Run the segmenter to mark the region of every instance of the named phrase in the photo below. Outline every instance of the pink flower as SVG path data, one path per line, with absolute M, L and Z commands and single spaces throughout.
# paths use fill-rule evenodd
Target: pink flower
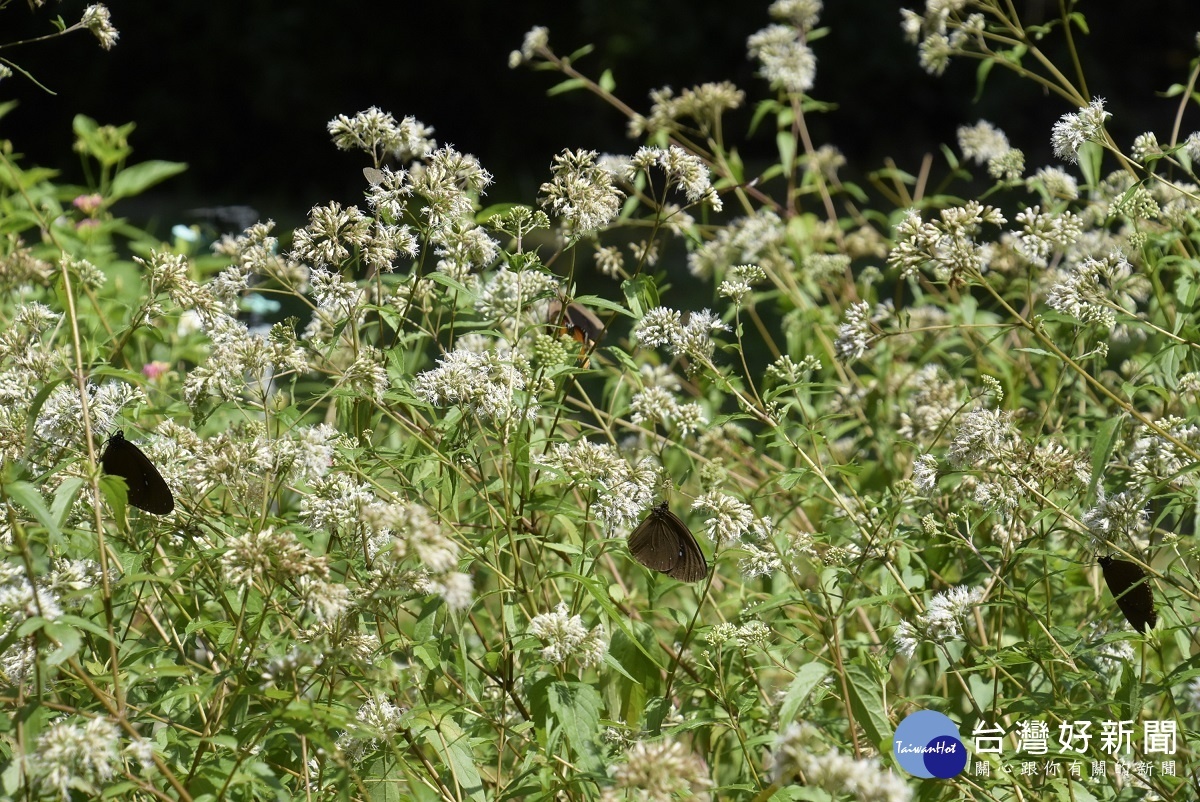
M 103 197 L 98 194 L 94 193 L 89 195 L 82 195 L 75 197 L 72 203 L 75 207 L 84 213 L 90 216 L 95 214 L 103 205 Z
M 143 366 L 142 371 L 145 376 L 151 380 L 155 380 L 166 373 L 170 368 L 170 364 L 159 361 L 154 361 Z

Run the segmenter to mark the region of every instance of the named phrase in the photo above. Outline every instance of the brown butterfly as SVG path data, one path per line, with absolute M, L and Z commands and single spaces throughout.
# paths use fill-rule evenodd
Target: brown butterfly
M 1135 563 L 1108 556 L 1103 556 L 1098 558 L 1106 583 L 1125 617 L 1136 630 L 1143 633 L 1155 626 L 1157 619 L 1152 590 L 1144 570 Z
M 604 325 L 596 315 L 585 307 L 575 302 L 565 303 L 560 298 L 550 302 L 548 317 L 550 323 L 561 326 L 574 340 L 584 346 L 581 354 L 583 367 L 588 367 L 587 351 L 594 348 L 604 333 Z
M 628 545 L 631 553 L 638 562 L 647 567 L 684 582 L 696 582 L 707 577 L 708 568 L 705 558 L 694 536 L 684 522 L 670 510 L 667 502 L 663 501 L 653 508 L 647 516 L 628 537 Z
M 135 445 L 124 438 L 123 431 L 118 430 L 111 436 L 101 457 L 101 465 L 104 473 L 123 478 L 127 486 L 127 501 L 131 505 L 157 515 L 166 515 L 174 510 L 173 495 L 158 470 L 144 453 Z

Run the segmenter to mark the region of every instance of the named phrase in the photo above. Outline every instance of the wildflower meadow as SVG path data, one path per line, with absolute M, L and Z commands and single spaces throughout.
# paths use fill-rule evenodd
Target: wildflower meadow
M 528 72 L 530 92 L 583 93 L 625 115 L 629 150 L 601 154 L 564 141 L 533 197 L 493 197 L 488 165 L 437 138 L 437 123 L 384 107 L 349 109 L 328 122 L 329 145 L 359 157 L 361 199 L 318 203 L 294 232 L 265 219 L 213 240 L 180 225 L 166 242 L 122 218 L 121 203 L 182 173 L 182 162 L 135 159 L 135 128 L 76 117 L 76 150 L 88 166 L 86 186 L 21 159 L 19 141 L 0 146 L 0 795 L 16 800 L 790 800 L 875 802 L 1200 799 L 1200 595 L 1196 543 L 1200 446 L 1200 43 L 1174 85 L 1143 87 L 1177 110 L 1174 127 L 1115 141 L 1112 104 L 1073 59 L 1100 4 L 1060 0 L 1036 27 L 1004 0 L 935 0 L 887 19 L 934 84 L 947 69 L 976 69 L 982 94 L 999 75 L 1060 104 L 1040 143 L 1010 142 L 1001 120 L 969 119 L 921 165 L 849 165 L 835 143 L 813 139 L 812 120 L 837 111 L 820 76 L 822 0 L 781 0 L 750 9 L 764 24 L 746 43 L 756 83 L 710 82 L 628 98 L 586 45 L 532 26 L 507 66 Z M 105 48 L 119 46 L 119 15 L 94 5 L 61 35 L 90 30 Z M 903 728 L 924 710 L 949 726 L 901 749 Z M 770 163 L 744 161 L 745 142 L 770 143 Z M 1025 151 L 1050 142 L 1054 161 L 1030 165 Z

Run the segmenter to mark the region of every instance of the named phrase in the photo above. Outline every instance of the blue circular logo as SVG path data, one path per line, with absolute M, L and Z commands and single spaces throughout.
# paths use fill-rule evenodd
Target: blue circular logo
M 908 715 L 898 726 L 893 741 L 893 752 L 900 766 L 911 775 L 919 777 L 949 779 L 962 772 L 967 762 L 967 751 L 960 737 L 957 725 L 945 715 L 936 711 L 920 710 Z

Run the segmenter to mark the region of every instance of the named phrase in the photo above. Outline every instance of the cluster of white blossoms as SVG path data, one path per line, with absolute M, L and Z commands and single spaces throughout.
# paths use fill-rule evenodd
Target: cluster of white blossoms
M 79 25 L 88 30 L 96 37 L 103 49 L 110 50 L 116 43 L 119 38 L 119 33 L 111 21 L 110 12 L 104 4 L 94 4 L 86 7 L 81 18 Z
M 129 770 L 126 762 L 134 762 L 144 770 L 153 766 L 153 746 L 149 740 L 134 736 L 122 749 L 120 727 L 110 719 L 99 715 L 81 724 L 64 719 L 52 724 L 39 737 L 27 761 L 30 775 L 38 786 L 55 793 L 64 801 L 73 798 L 73 792 L 85 792 L 98 797 L 109 783 Z
M 607 652 L 608 644 L 603 627 L 599 624 L 588 631 L 579 615 L 568 615 L 566 603 L 559 603 L 554 611 L 540 614 L 534 617 L 529 624 L 529 633 L 546 643 L 541 651 L 542 657 L 552 663 L 561 664 L 572 658 L 576 659 L 582 667 L 598 664 Z
M 328 555 L 317 555 L 298 540 L 292 531 L 268 529 L 248 532 L 228 539 L 221 560 L 226 582 L 232 587 L 246 589 L 252 584 L 265 582 L 295 589 L 296 599 L 319 620 L 328 620 L 340 616 L 351 604 L 351 594 L 348 587 L 331 578 Z
M 1072 266 L 1048 292 L 1046 300 L 1051 308 L 1082 323 L 1095 323 L 1105 330 L 1111 330 L 1116 324 L 1118 315 L 1131 313 L 1150 296 L 1151 286 L 1149 279 L 1134 269 L 1121 252 L 1113 251 L 1104 258 L 1088 258 Z
M 715 211 L 722 210 L 722 202 L 712 185 L 708 168 L 701 158 L 676 145 L 665 148 L 642 146 L 630 160 L 625 177 L 630 182 L 635 181 L 638 172 L 649 172 L 651 167 L 660 167 L 667 177 L 667 187 L 677 187 L 683 191 L 689 203 L 705 202 Z
M 714 785 L 704 760 L 680 741 L 667 736 L 651 741 L 639 741 L 626 750 L 621 759 L 610 771 L 615 785 L 604 790 L 600 798 L 606 802 L 633 798 L 655 802 L 669 802 L 683 798 L 706 802 L 710 797 L 709 791 Z
M 562 218 L 565 226 L 574 233 L 580 234 L 599 229 L 613 221 L 619 212 L 625 193 L 615 185 L 613 173 L 597 163 L 596 151 L 575 150 L 563 152 L 555 156 L 552 167 L 553 179 L 541 186 L 541 206 Z
M 438 367 L 418 374 L 413 383 L 413 391 L 427 403 L 437 406 L 459 406 L 484 420 L 503 422 L 523 418 L 531 420 L 537 416 L 538 405 L 523 392 L 532 378 L 529 363 L 518 354 L 511 352 L 504 354 L 491 350 L 480 353 L 466 350 L 455 350 L 440 358 Z
M 432 138 L 433 129 L 408 116 L 397 122 L 392 115 L 374 107 L 350 117 L 340 115 L 328 123 L 327 128 L 336 146 L 342 150 L 362 150 L 375 156 L 378 162 L 390 159 L 403 163 L 427 157 L 438 145 Z
M 1077 163 L 1079 150 L 1087 141 L 1102 141 L 1104 121 L 1112 115 L 1105 111 L 1103 98 L 1094 98 L 1088 106 L 1079 108 L 1078 113 L 1068 113 L 1055 123 L 1052 131 L 1051 142 L 1056 156 L 1072 164 Z
M 650 459 L 644 459 L 632 465 L 610 444 L 592 442 L 581 438 L 572 443 L 556 443 L 543 455 L 536 459 L 538 464 L 560 472 L 573 483 L 593 489 L 596 493 L 596 500 L 593 506 L 594 513 L 606 526 L 610 534 L 632 526 L 645 509 L 651 505 L 661 474 L 659 466 Z
M 987 121 L 981 120 L 973 126 L 961 126 L 957 132 L 958 143 L 965 159 L 987 165 L 989 175 L 998 180 L 1011 181 L 1019 180 L 1024 170 L 1024 154 L 1018 149 L 1011 147 L 1005 133 Z
M 776 783 L 785 786 L 802 779 L 805 785 L 823 789 L 834 797 L 840 799 L 849 797 L 862 802 L 909 802 L 913 793 L 903 778 L 883 767 L 877 757 L 854 758 L 824 744 L 816 729 L 810 725 L 792 722 L 779 734 L 770 755 L 773 779 Z
M 665 347 L 672 355 L 683 356 L 702 364 L 710 363 L 716 346 L 712 336 L 715 332 L 728 331 L 729 326 L 710 310 L 689 313 L 686 320 L 680 311 L 664 307 L 657 307 L 648 311 L 634 328 L 634 336 L 638 342 L 649 347 Z M 689 364 L 689 370 L 699 370 L 699 365 Z
M 961 206 L 941 210 L 936 219 L 924 220 L 916 210 L 909 211 L 904 220 L 895 229 L 896 242 L 888 257 L 889 266 L 900 269 L 902 278 L 908 278 L 922 269 L 929 269 L 936 279 L 953 284 L 986 272 L 988 248 L 978 239 L 984 224 L 998 226 L 1008 222 L 999 209 L 972 200 Z
M 9 680 L 18 683 L 29 677 L 35 665 L 37 654 L 28 638 L 15 637 L 17 629 L 30 618 L 41 618 L 51 622 L 60 619 L 68 610 L 82 606 L 87 599 L 90 591 L 101 583 L 99 565 L 89 560 L 72 560 L 59 558 L 54 560 L 48 572 L 31 580 L 20 563 L 0 563 L 0 641 L 8 642 L 9 646 L 0 653 L 0 670 Z
M 762 542 L 766 539 L 767 533 L 762 523 L 749 505 L 729 495 L 714 490 L 705 493 L 694 500 L 692 508 L 707 512 L 710 516 L 705 522 L 709 538 L 716 544 L 725 544 L 737 541 Z
M 835 352 L 838 359 L 846 363 L 856 361 L 866 354 L 875 336 L 871 329 L 871 307 L 868 301 L 858 301 L 849 305 L 845 311 L 843 323 L 839 325 L 837 338 L 835 342 Z
M 917 616 L 914 624 L 905 620 L 900 623 L 893 636 L 898 652 L 911 658 L 921 641 L 945 642 L 962 639 L 965 618 L 984 599 L 984 588 L 970 589 L 964 586 L 958 586 L 933 597 L 924 613 Z
M 356 764 L 373 755 L 382 743 L 388 743 L 403 726 L 402 719 L 405 711 L 377 693 L 361 705 L 356 713 L 358 725 L 355 730 L 343 732 L 337 739 L 337 747 L 349 762 Z

